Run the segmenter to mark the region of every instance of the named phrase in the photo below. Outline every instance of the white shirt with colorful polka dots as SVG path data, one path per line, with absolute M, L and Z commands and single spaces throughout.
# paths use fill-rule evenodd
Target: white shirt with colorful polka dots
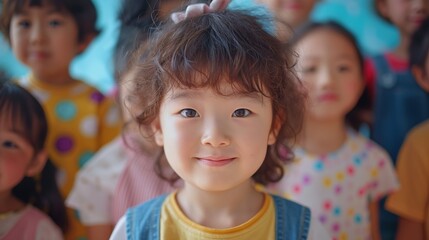
M 332 237 L 332 239 L 371 239 L 369 203 L 376 200 L 394 190 L 399 186 L 391 160 L 387 153 L 380 147 L 368 139 L 349 129 L 347 138 L 343 146 L 335 152 L 321 156 L 311 154 L 299 147 L 294 148 L 295 161 L 285 166 L 285 177 L 279 182 L 266 187 L 270 191 L 276 193 L 309 207 L 315 219 L 318 219 Z

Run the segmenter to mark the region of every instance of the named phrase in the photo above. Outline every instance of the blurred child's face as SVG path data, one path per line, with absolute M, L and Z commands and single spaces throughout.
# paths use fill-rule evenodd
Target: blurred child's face
M 160 18 L 163 19 L 167 19 L 172 11 L 175 10 L 188 1 L 185 0 L 160 0 L 159 5 Z
M 417 82 L 421 88 L 425 91 L 429 93 L 429 53 L 426 57 L 425 63 L 423 68 L 419 66 L 413 66 L 412 68 L 412 72 Z
M 185 181 L 187 185 L 196 187 L 205 191 L 224 191 L 248 184 L 252 176 L 261 166 L 266 156 L 267 146 L 275 142 L 275 136 L 271 130 L 272 122 L 272 105 L 270 99 L 259 93 L 224 96 L 220 96 L 210 88 L 190 89 L 173 88 L 166 94 L 161 105 L 158 122 L 154 124 L 155 132 L 155 139 L 159 146 L 163 146 L 167 160 L 176 173 Z M 233 92 L 229 83 L 221 83 L 222 93 L 229 94 Z
M 27 171 L 33 158 L 34 152 L 33 148 L 20 133 L 15 130 L 10 122 L 4 121 L 4 119 L 0 119 L 0 194 L 7 193 L 14 187 L 27 175 Z
M 10 31 L 11 45 L 14 53 L 20 61 L 29 67 L 35 76 L 43 80 L 48 79 L 63 78 L 69 75 L 69 66 L 73 58 L 84 48 L 83 44 L 78 42 L 78 28 L 74 18 L 70 15 L 63 12 L 56 11 L 52 6 L 46 4 L 41 7 L 33 7 L 27 6 L 23 8 L 22 12 L 12 16 Z
M 308 91 L 309 99 L 309 105 L 306 111 L 306 118 L 321 121 L 331 121 L 344 119 L 345 115 L 355 106 L 361 94 L 363 87 L 363 81 L 358 56 L 356 50 L 350 42 L 343 36 L 333 30 L 325 29 L 317 29 L 304 36 L 296 45 L 296 49 L 299 55 L 297 70 L 298 74 Z
M 285 22 L 293 27 L 296 27 L 308 20 L 310 15 L 317 0 L 258 0 L 267 6 L 275 15 L 280 20 Z
M 377 7 L 382 15 L 390 20 L 402 33 L 411 34 L 418 28 L 423 21 L 429 14 L 429 0 L 380 0 Z

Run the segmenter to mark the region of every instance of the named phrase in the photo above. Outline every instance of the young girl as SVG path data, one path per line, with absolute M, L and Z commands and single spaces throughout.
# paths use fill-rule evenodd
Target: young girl
M 53 161 L 59 168 L 58 180 L 62 195 L 66 198 L 72 187 L 77 171 L 91 158 L 93 154 L 119 134 L 121 127 L 119 110 L 112 99 L 107 98 L 96 89 L 70 75 L 69 68 L 72 61 L 77 55 L 83 52 L 91 41 L 99 33 L 95 25 L 97 17 L 95 7 L 91 0 L 25 0 L 21 1 L 5 0 L 2 5 L 1 22 L 1 29 L 10 43 L 13 51 L 17 58 L 30 69 L 30 75 L 19 80 L 20 84 L 33 93 L 45 109 L 50 129 L 47 141 L 47 150 Z M 67 238 L 74 240 L 86 236 L 85 230 L 79 222 L 78 215 L 70 209 L 69 214 L 71 226 Z
M 376 204 L 378 199 L 395 189 L 398 185 L 390 159 L 384 150 L 349 127 L 346 115 L 355 107 L 364 87 L 362 57 L 352 35 L 340 25 L 332 22 L 326 23 L 310 23 L 297 30 L 296 34 L 292 40 L 293 47 L 299 55 L 297 62 L 297 72 L 308 92 L 309 99 L 305 114 L 303 127 L 297 138 L 297 145 L 293 150 L 296 157 L 296 162 L 285 166 L 285 177 L 277 183 L 271 185 L 267 188 L 273 191 L 309 207 L 314 215 L 323 225 L 331 235 L 332 239 L 378 239 L 377 210 Z
M 286 32 L 282 32 L 281 30 L 284 24 L 286 24 L 294 29 L 298 27 L 309 20 L 313 9 L 316 4 L 319 0 L 257 0 L 266 5 L 273 13 L 278 19 L 281 23 L 279 30 L 280 37 L 286 38 L 292 36 Z
M 277 39 L 262 29 L 256 18 L 237 11 L 215 11 L 213 6 L 224 6 L 225 1 L 213 1 L 210 6 L 199 5 L 182 13 L 177 24 L 168 24 L 154 38 L 144 59 L 135 63 L 137 71 L 133 78 L 134 92 L 132 96 L 140 99 L 135 105 L 141 108 L 137 118 L 145 137 L 150 137 L 164 150 L 159 159 L 166 158 L 171 167 L 184 180 L 184 186 L 176 192 L 152 200 L 129 210 L 116 227 L 110 239 L 307 239 L 310 222 L 310 213 L 308 209 L 282 198 L 257 191 L 254 185 L 255 181 L 263 184 L 279 180 L 283 173 L 281 163 L 290 159 L 279 154 L 279 148 L 288 148 L 283 145 L 285 137 L 292 137 L 301 122 L 303 103 L 303 95 L 291 69 L 290 56 Z
M 36 99 L 24 89 L 10 82 L 0 82 L 0 205 L 0 239 L 7 240 L 23 239 L 52 240 L 62 239 L 62 231 L 67 231 L 67 221 L 65 207 L 55 181 L 56 168 L 47 159 L 47 154 L 45 150 L 45 145 L 47 134 L 47 124 L 43 109 Z

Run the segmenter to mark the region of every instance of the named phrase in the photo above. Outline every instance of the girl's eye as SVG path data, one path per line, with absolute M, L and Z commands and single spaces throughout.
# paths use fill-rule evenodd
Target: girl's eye
M 18 22 L 18 26 L 20 26 L 22 28 L 29 28 L 30 26 L 30 21 L 26 20 L 22 20 Z
M 52 27 L 56 27 L 61 25 L 61 21 L 57 20 L 51 20 L 50 22 L 49 20 L 49 25 Z
M 249 116 L 251 112 L 249 111 L 251 110 L 245 109 L 238 109 L 234 111 L 232 115 L 234 117 L 242 118 L 245 117 Z
M 311 66 L 307 67 L 303 67 L 302 70 L 303 73 L 312 73 L 316 72 L 317 68 L 314 66 Z
M 14 142 L 7 140 L 3 142 L 2 145 L 3 147 L 10 148 L 18 148 L 18 144 L 17 146 Z
M 196 110 L 192 109 L 184 109 L 180 111 L 180 115 L 186 118 L 192 118 L 199 117 L 199 115 Z
M 344 65 L 338 67 L 339 72 L 347 72 L 351 69 L 349 68 L 351 67 Z

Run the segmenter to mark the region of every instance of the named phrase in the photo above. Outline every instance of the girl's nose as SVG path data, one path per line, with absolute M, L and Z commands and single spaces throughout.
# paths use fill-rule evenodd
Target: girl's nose
M 45 31 L 41 24 L 36 23 L 32 26 L 30 34 L 30 39 L 32 44 L 37 44 L 42 43 L 45 39 Z
M 227 124 L 223 123 L 219 120 L 213 120 L 206 124 L 205 125 L 205 129 L 201 138 L 201 143 L 204 145 L 209 145 L 213 147 L 219 147 L 228 146 L 230 143 L 230 134 L 228 129 Z
M 324 88 L 327 88 L 332 86 L 333 82 L 334 75 L 331 69 L 325 69 L 321 71 L 320 72 L 318 78 L 319 85 Z

